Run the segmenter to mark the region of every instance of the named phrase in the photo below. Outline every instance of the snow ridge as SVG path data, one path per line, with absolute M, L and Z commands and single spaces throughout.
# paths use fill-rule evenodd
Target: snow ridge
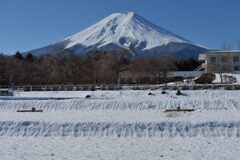
M 203 109 L 210 110 L 214 109 L 221 110 L 231 110 L 240 111 L 240 103 L 239 98 L 232 98 L 212 99 L 206 99 L 208 98 L 200 99 L 195 98 L 187 99 L 179 99 L 173 98 L 169 100 L 159 99 L 152 99 L 146 100 L 140 99 L 135 99 L 130 101 L 129 99 L 123 100 L 101 98 L 95 99 L 90 99 L 90 100 L 82 98 L 83 99 L 56 100 L 37 100 L 35 97 L 34 100 L 26 99 L 27 100 L 20 99 L 22 100 L 0 100 L 0 111 L 4 112 L 8 111 L 9 112 L 14 112 L 19 109 L 31 109 L 33 106 L 37 108 L 42 109 L 46 111 L 77 111 L 86 110 L 90 111 L 95 110 L 101 110 L 105 111 L 112 110 L 118 110 L 122 111 L 127 110 L 131 111 L 146 110 L 158 110 L 162 111 L 166 109 L 172 108 L 176 108 L 178 105 L 202 110 Z
M 100 123 L 92 122 L 66 123 L 53 123 L 33 121 L 26 121 L 18 122 L 8 121 L 0 122 L 0 136 L 6 136 L 29 137 L 240 137 L 240 122 L 214 122 L 216 121 L 211 122 L 197 123 L 196 124 L 187 122 L 165 122 L 155 123 L 157 122 L 149 123 L 118 123 L 98 122 Z

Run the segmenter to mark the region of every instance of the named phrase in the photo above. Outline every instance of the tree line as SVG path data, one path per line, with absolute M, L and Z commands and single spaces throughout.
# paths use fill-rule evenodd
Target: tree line
M 166 75 L 168 71 L 179 70 L 193 70 L 200 65 L 200 62 L 192 58 L 178 60 L 171 57 L 164 56 L 140 59 L 133 59 L 128 51 L 122 50 L 124 51 L 108 52 L 103 52 L 97 51 L 89 53 L 85 56 L 78 56 L 73 54 L 67 55 L 60 55 L 56 54 L 39 57 L 34 56 L 30 53 L 23 55 L 19 52 L 12 56 L 0 54 L 0 85 L 55 85 L 70 84 L 68 85 L 87 84 L 97 85 L 106 84 L 131 83 L 162 83 L 166 82 Z

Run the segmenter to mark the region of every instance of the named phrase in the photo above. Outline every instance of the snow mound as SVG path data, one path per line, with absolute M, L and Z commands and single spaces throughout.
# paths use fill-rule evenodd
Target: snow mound
M 15 122 L 7 121 L 5 122 L 0 122 L 0 136 L 34 137 L 240 137 L 240 122 L 213 122 L 195 123 L 197 124 L 186 122 L 171 122 L 149 123 L 103 123 L 105 122 L 97 123 L 93 122 L 65 123 L 53 123 L 39 122 L 29 121 Z
M 184 94 L 184 96 L 175 96 L 176 91 L 166 91 L 169 93 L 162 96 L 161 91 L 151 91 L 155 96 L 148 96 L 149 91 L 82 91 L 72 91 L 44 92 L 20 92 L 13 97 L 16 99 L 4 100 L 0 100 L 0 111 L 9 111 L 14 112 L 19 109 L 30 109 L 33 107 L 47 111 L 63 111 L 90 110 L 88 111 L 97 110 L 101 110 L 105 111 L 110 110 L 130 110 L 134 111 L 139 110 L 163 110 L 171 108 L 175 108 L 179 105 L 184 108 L 189 108 L 211 110 L 240 110 L 240 106 L 239 91 L 230 91 L 220 90 L 208 91 L 203 90 L 199 91 L 182 91 Z M 54 98 L 60 97 L 67 98 L 74 97 L 74 99 L 58 100 L 51 99 L 45 100 L 45 98 L 49 97 Z M 83 98 L 87 95 L 91 95 L 90 99 Z
M 224 110 L 240 110 L 240 102 L 239 98 L 230 98 L 226 97 L 222 99 L 199 99 L 195 98 L 189 99 L 186 98 L 182 99 L 173 98 L 164 100 L 165 99 L 158 99 L 146 100 L 136 99 L 129 101 L 129 99 L 125 100 L 119 100 L 115 99 L 111 100 L 102 100 L 96 99 L 88 100 L 84 99 L 74 100 L 40 100 L 36 101 L 32 100 L 0 100 L 0 111 L 10 111 L 14 112 L 19 109 L 30 109 L 33 107 L 47 111 L 66 111 L 71 110 L 69 111 L 84 110 L 133 110 L 131 111 L 138 110 L 163 110 L 171 108 L 175 108 L 180 105 L 181 106 L 187 108 L 200 109 L 215 110 L 219 109 Z

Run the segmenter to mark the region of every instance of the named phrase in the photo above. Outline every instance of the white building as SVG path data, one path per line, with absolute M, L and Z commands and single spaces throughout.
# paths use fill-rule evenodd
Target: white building
M 229 72 L 240 73 L 240 51 L 235 50 L 233 51 L 211 51 L 199 54 L 199 60 L 204 61 L 204 63 L 199 67 L 199 71 L 201 69 L 203 69 L 207 72 L 216 72 L 216 69 L 221 69 L 225 72 Z

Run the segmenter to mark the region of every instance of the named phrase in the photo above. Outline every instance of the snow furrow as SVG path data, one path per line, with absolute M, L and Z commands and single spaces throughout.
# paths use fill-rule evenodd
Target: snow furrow
M 118 99 L 112 99 L 108 100 L 102 99 L 84 99 L 62 100 L 0 100 L 0 111 L 15 111 L 19 109 L 31 109 L 33 106 L 39 109 L 43 109 L 45 111 L 56 111 L 79 110 L 164 110 L 168 108 L 175 108 L 179 106 L 183 108 L 203 109 L 210 110 L 235 110 L 240 111 L 240 98 L 233 98 L 211 99 L 197 99 L 193 98 L 189 99 L 177 99 L 171 98 L 173 99 L 152 99 L 146 100 L 148 99 L 124 99 L 126 100 L 121 99 L 117 100 Z
M 54 123 L 31 121 L 25 121 L 19 122 L 9 121 L 0 122 L 0 136 L 32 137 L 240 137 L 240 121 L 224 122 L 215 122 L 217 121 L 198 123 L 182 122 L 178 122 L 144 123 L 118 123 L 98 122 L 100 123 L 92 122 L 66 123 Z

